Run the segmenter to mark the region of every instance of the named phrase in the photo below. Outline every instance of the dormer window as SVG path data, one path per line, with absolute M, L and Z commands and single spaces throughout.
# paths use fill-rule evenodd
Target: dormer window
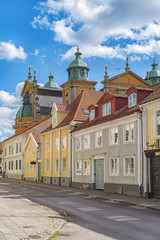
M 91 110 L 90 113 L 90 120 L 93 120 L 95 117 L 95 110 Z
M 102 109 L 102 115 L 104 116 L 110 114 L 111 114 L 111 102 L 107 102 L 109 103 L 103 104 Z
M 132 93 L 134 94 L 130 94 L 129 97 L 129 108 L 135 106 L 136 104 L 136 93 Z

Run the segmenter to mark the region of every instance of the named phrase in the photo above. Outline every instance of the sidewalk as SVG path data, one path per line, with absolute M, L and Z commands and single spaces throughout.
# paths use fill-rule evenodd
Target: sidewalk
M 28 199 L 18 198 L 17 194 L 14 196 L 9 195 L 11 196 L 6 198 L 4 197 L 0 197 L 0 240 L 32 240 L 36 239 L 47 240 L 52 236 L 64 226 L 66 222 L 58 213 L 48 208 L 38 204 L 34 203 Z M 3 191 L 0 187 L 0 192 L 2 195 Z

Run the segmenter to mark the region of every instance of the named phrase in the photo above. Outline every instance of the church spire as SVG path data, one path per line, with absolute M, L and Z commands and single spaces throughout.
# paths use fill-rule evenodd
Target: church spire
M 32 80 L 31 71 L 31 66 L 29 66 L 29 67 L 28 80 Z
M 107 80 L 109 78 L 107 69 L 107 65 L 105 65 L 105 73 L 104 80 Z
M 125 72 L 128 72 L 130 69 L 128 61 L 128 55 L 126 58 L 126 65 Z
M 33 84 L 36 85 L 37 84 L 36 73 L 36 68 L 34 71 L 34 77 Z

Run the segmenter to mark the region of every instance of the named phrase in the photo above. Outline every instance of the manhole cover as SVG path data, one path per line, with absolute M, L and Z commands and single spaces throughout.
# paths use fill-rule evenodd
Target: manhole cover
M 27 237 L 34 239 L 40 239 L 41 237 L 42 236 L 34 235 L 30 235 Z

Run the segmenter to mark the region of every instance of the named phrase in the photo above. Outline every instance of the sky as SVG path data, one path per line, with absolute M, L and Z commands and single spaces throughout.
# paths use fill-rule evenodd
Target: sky
M 154 56 L 159 67 L 160 63 L 160 1 L 154 0 L 68 0 L 44 0 L 40 1 L 36 0 L 0 0 L 0 142 L 15 133 L 12 127 L 13 123 L 14 125 L 16 113 L 22 103 L 20 95 L 25 79 L 27 79 L 29 65 L 31 65 L 32 77 L 35 68 L 36 69 L 38 82 L 43 84 L 48 81 L 49 72 L 52 70 L 55 81 L 59 86 L 67 80 L 67 68 L 69 64 L 73 59 L 76 51 L 76 46 L 79 45 L 83 60 L 87 63 L 90 69 L 89 76 L 89 80 L 98 82 L 96 89 L 98 90 L 102 88 L 101 82 L 104 78 L 105 66 L 107 64 L 109 78 L 123 72 L 126 64 L 126 56 L 128 56 L 131 70 L 143 78 L 145 78 L 147 69 L 151 71 L 151 66 Z

